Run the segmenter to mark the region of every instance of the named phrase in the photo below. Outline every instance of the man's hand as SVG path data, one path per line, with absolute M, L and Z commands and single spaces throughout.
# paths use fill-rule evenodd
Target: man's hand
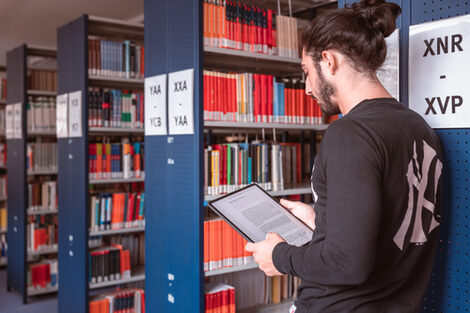
M 260 269 L 268 276 L 278 276 L 283 275 L 275 267 L 273 263 L 272 256 L 273 251 L 276 245 L 281 242 L 286 242 L 282 237 L 275 233 L 268 233 L 265 240 L 255 243 L 248 243 L 245 248 L 247 252 L 252 252 L 255 260 L 258 264 Z
M 314 209 L 310 206 L 304 203 L 297 201 L 290 201 L 285 199 L 281 199 L 280 204 L 291 211 L 294 215 L 302 221 L 313 230 L 314 228 L 315 230 L 315 213 Z

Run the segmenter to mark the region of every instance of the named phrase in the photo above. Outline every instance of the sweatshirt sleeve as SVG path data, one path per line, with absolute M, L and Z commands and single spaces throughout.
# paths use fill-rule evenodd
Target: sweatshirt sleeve
M 292 274 L 310 282 L 325 285 L 354 285 L 363 283 L 368 277 L 374 267 L 381 206 L 381 165 L 377 144 L 373 144 L 372 137 L 361 126 L 352 120 L 344 118 L 329 127 L 324 139 L 321 164 L 326 177 L 327 195 L 326 206 L 325 236 L 324 240 L 299 247 L 292 246 L 285 243 L 278 244 L 273 251 L 273 261 L 275 266 L 280 272 Z

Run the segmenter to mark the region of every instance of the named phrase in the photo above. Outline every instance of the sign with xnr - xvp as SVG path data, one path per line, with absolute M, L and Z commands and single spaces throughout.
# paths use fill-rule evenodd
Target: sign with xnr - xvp
M 434 128 L 470 128 L 470 15 L 460 17 L 453 18 L 417 25 L 411 26 L 409 40 L 409 107 L 418 113 Z

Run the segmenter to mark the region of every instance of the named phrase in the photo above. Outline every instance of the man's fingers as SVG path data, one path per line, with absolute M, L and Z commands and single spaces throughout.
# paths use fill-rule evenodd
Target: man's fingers
M 254 252 L 255 250 L 255 244 L 251 243 L 247 243 L 245 247 L 245 250 L 249 252 Z
M 280 204 L 288 209 L 293 209 L 293 203 L 295 202 L 284 199 L 281 199 L 280 202 Z

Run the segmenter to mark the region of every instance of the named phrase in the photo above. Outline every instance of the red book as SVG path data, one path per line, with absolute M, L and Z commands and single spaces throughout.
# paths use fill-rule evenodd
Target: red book
M 242 49 L 245 51 L 249 51 L 249 45 L 248 47 L 249 40 L 248 31 L 248 27 L 247 12 L 248 12 L 246 3 L 245 5 L 244 3 L 242 7 L 241 6 L 242 22 L 243 24 L 242 29 L 243 27 L 242 34 Z
M 256 33 L 257 35 L 256 26 L 256 22 L 255 18 L 256 14 L 256 10 L 255 6 L 251 6 L 249 13 L 249 17 L 250 29 L 249 31 L 250 37 L 251 52 L 256 52 Z
M 232 89 L 232 96 L 231 94 L 232 100 L 232 110 L 233 114 L 232 118 L 235 122 L 237 114 L 237 75 L 239 74 L 233 74 L 231 83 Z
M 261 122 L 266 123 L 267 121 L 268 110 L 267 106 L 267 100 L 268 102 L 267 96 L 268 90 L 267 83 L 268 75 L 260 75 L 261 77 L 261 86 L 260 90 L 261 96 L 261 114 L 262 118 Z
M 271 123 L 273 122 L 273 91 L 274 77 L 271 75 L 266 75 L 267 77 L 267 82 L 266 80 L 267 86 L 267 99 L 268 113 L 267 111 L 268 117 L 268 122 Z
M 204 71 L 203 78 L 203 102 L 204 120 L 208 120 L 208 97 L 209 93 L 208 92 L 208 78 L 207 71 Z
M 215 93 L 215 77 L 213 72 L 210 72 L 209 75 L 209 118 L 210 120 L 214 120 Z

